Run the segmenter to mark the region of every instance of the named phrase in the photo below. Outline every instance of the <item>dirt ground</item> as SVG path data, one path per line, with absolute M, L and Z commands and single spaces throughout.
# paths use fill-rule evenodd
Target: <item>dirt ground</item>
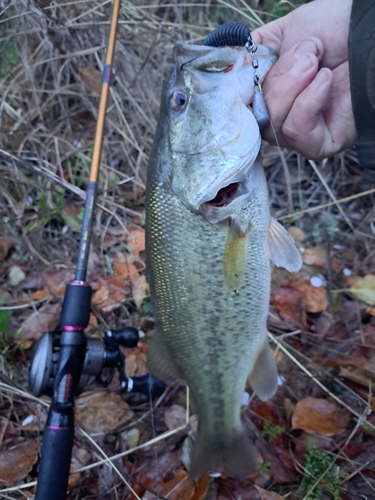
M 375 374 L 375 263 L 374 191 L 363 185 L 355 151 L 351 150 L 316 164 L 295 153 L 263 143 L 263 156 L 269 187 L 272 214 L 291 232 L 305 262 L 298 274 L 273 269 L 269 322 L 270 338 L 280 374 L 280 386 L 275 398 L 265 403 L 252 396 L 242 409 L 248 431 L 257 449 L 258 471 L 245 480 L 205 476 L 194 484 L 187 479 L 188 453 L 197 423 L 186 385 L 180 382 L 168 386 L 162 397 L 153 400 L 138 394 L 123 394 L 116 374 L 107 389 L 93 383 L 76 399 L 76 427 L 68 499 L 164 499 L 181 500 L 222 499 L 260 500 L 301 499 L 375 499 L 375 398 L 371 392 Z M 40 447 L 50 399 L 47 395 L 36 399 L 29 391 L 27 376 L 33 346 L 44 332 L 56 329 L 66 285 L 73 277 L 92 149 L 111 8 L 111 1 L 0 0 L 0 499 L 34 498 Z M 97 337 L 110 328 L 134 326 L 143 333 L 136 349 L 124 349 L 127 376 L 144 375 L 148 336 L 154 324 L 145 273 L 144 214 L 146 168 L 155 130 L 162 83 L 170 64 L 173 45 L 177 39 L 198 43 L 220 22 L 240 20 L 252 27 L 289 11 L 291 4 L 277 1 L 153 2 L 122 1 L 103 147 L 99 186 L 87 280 L 93 289 L 91 317 L 87 335 Z

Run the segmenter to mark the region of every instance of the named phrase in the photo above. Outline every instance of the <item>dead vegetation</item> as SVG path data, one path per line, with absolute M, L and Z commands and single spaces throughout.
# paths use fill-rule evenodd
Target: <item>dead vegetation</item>
M 193 485 L 186 480 L 186 438 L 197 424 L 186 411 L 189 401 L 185 386 L 172 386 L 153 407 L 139 396 L 121 396 L 117 379 L 106 392 L 94 387 L 77 400 L 77 426 L 69 498 L 167 498 L 188 500 L 239 498 L 246 500 L 375 498 L 375 450 L 372 384 L 375 379 L 375 339 L 374 192 L 362 184 L 360 170 L 353 150 L 316 165 L 288 151 L 265 145 L 264 153 L 273 213 L 289 228 L 303 253 L 304 267 L 296 276 L 274 271 L 269 325 L 280 372 L 285 380 L 274 399 L 264 404 L 252 397 L 244 409 L 244 416 L 259 453 L 260 471 L 247 481 L 205 478 Z M 56 327 L 65 285 L 72 278 L 89 167 L 111 4 L 108 0 L 98 1 L 3 0 L 0 4 L 0 376 L 0 498 L 31 498 L 35 491 L 39 447 L 49 399 L 34 399 L 27 391 L 27 364 L 33 344 L 43 331 Z M 145 170 L 154 134 L 162 82 L 167 69 L 174 40 L 200 41 L 216 24 L 236 18 L 254 25 L 271 14 L 289 6 L 276 2 L 252 3 L 219 0 L 215 2 L 123 2 L 116 47 L 114 70 L 103 149 L 99 193 L 88 279 L 94 290 L 90 333 L 125 324 L 136 326 L 146 332 L 153 326 L 144 269 L 144 210 Z M 127 375 L 144 374 L 147 342 L 140 342 L 138 349 L 127 352 Z

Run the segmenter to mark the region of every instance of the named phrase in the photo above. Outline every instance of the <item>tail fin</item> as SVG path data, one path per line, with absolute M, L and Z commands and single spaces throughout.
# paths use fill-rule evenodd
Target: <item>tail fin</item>
M 231 477 L 246 477 L 256 470 L 257 464 L 254 447 L 244 432 L 243 428 L 241 428 L 226 436 L 213 436 L 206 437 L 204 433 L 198 433 L 196 441 L 192 452 L 189 476 L 192 480 L 196 480 L 204 474 L 210 472 L 220 472 L 224 471 Z

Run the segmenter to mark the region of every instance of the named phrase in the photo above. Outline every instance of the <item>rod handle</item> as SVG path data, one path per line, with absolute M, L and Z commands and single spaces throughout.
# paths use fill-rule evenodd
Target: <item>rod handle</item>
M 37 489 L 36 490 L 35 500 L 64 500 L 66 499 L 72 449 L 74 433 L 74 427 L 62 428 L 53 428 L 46 426 L 43 435 L 43 439 L 39 469 Z

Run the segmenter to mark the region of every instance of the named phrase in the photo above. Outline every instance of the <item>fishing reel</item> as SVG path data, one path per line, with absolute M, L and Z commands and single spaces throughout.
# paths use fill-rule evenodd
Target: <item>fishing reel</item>
M 125 374 L 125 355 L 120 351 L 120 346 L 127 348 L 136 347 L 139 339 L 139 334 L 136 328 L 126 327 L 122 329 L 105 331 L 102 338 L 88 337 L 84 362 L 79 382 L 75 394 L 81 393 L 90 380 L 95 379 L 100 385 L 107 387 L 111 381 L 117 369 L 121 388 L 128 392 L 137 392 L 147 396 L 156 397 L 160 396 L 165 390 L 165 383 L 150 374 L 129 378 Z M 33 396 L 52 395 L 59 356 L 61 331 L 57 331 L 45 332 L 35 345 L 29 370 L 29 387 Z M 109 368 L 109 374 L 104 378 L 103 368 Z

